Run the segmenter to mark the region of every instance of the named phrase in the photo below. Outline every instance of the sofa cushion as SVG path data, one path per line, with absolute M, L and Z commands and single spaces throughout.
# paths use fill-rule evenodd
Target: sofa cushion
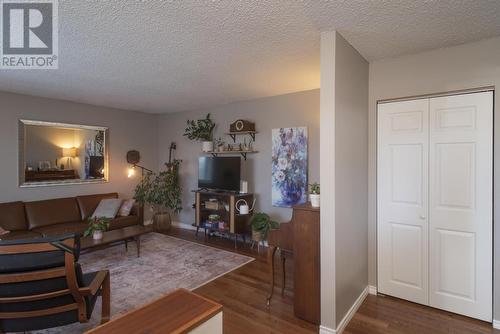
M 13 240 L 28 239 L 39 238 L 43 236 L 39 233 L 32 231 L 25 230 L 23 231 L 12 231 L 6 234 L 0 236 L 0 240 Z
M 121 205 L 122 201 L 121 199 L 102 199 L 95 211 L 91 217 L 92 218 L 98 218 L 102 217 L 111 219 L 115 218 Z
M 118 198 L 118 193 L 107 193 L 105 194 L 100 194 L 80 196 L 76 197 L 79 207 L 82 221 L 86 221 L 90 217 L 92 216 L 98 205 L 102 199 L 114 198 Z
M 5 230 L 12 231 L 28 230 L 28 225 L 25 214 L 25 208 L 23 202 L 17 201 L 19 202 L 0 203 L 0 226 Z
M 79 221 L 77 222 L 73 222 L 61 223 L 53 225 L 40 227 L 33 229 L 33 231 L 39 233 L 45 237 L 57 236 L 67 234 L 82 234 L 88 228 L 88 224 Z
M 77 202 L 75 198 L 62 198 L 58 199 L 30 202 L 25 202 L 26 214 L 30 230 L 45 226 L 70 222 L 81 221 L 80 211 Z
M 114 219 L 110 222 L 109 230 L 114 230 L 122 228 L 139 224 L 139 220 L 137 216 L 129 216 L 125 217 L 118 217 Z
M 122 216 L 125 217 L 130 215 L 133 208 L 136 200 L 134 199 L 127 199 L 122 202 L 120 209 L 119 208 L 118 216 Z

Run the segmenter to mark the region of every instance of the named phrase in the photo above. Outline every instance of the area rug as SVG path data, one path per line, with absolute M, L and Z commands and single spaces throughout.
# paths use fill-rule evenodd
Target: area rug
M 150 233 L 141 237 L 141 257 L 137 258 L 135 242 L 129 242 L 128 253 L 123 245 L 118 245 L 105 249 L 81 255 L 79 262 L 85 272 L 96 271 L 106 269 L 111 272 L 111 313 L 113 317 L 139 307 L 145 304 L 179 288 L 194 289 L 211 281 L 252 261 L 253 258 L 187 241 L 156 233 Z M 33 332 L 42 334 L 62 333 L 66 334 L 81 333 L 98 325 L 100 321 L 101 300 L 99 297 L 90 322 L 83 324 L 74 324 L 57 328 Z

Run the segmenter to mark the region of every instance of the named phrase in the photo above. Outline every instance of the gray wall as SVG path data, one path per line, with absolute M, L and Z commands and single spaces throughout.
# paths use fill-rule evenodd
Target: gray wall
M 254 147 L 259 153 L 248 155 L 247 161 L 242 161 L 242 179 L 249 181 L 249 191 L 255 193 L 257 197 L 256 209 L 266 212 L 279 221 L 288 221 L 291 217 L 291 209 L 273 207 L 271 203 L 271 132 L 272 128 L 303 126 L 307 126 L 309 135 L 309 182 L 319 181 L 319 90 L 308 91 L 230 104 L 210 109 L 161 115 L 159 119 L 159 165 L 161 169 L 164 162 L 168 161 L 169 147 L 172 141 L 177 143 L 177 158 L 183 160 L 180 173 L 183 192 L 182 196 L 183 210 L 176 219 L 185 224 L 192 224 L 194 220 L 194 211 L 191 207 L 194 201 L 194 195 L 191 191 L 197 189 L 198 167 L 198 158 L 201 154 L 201 143 L 188 140 L 183 135 L 187 119 L 200 119 L 210 112 L 217 125 L 215 137 L 222 137 L 226 142 L 233 141 L 223 134 L 229 130 L 229 124 L 238 119 L 245 119 L 256 123 L 257 136 Z
M 157 116 L 143 113 L 106 108 L 64 101 L 0 92 L 0 154 L 2 158 L 0 180 L 2 187 L 0 194 L 0 202 L 5 202 L 19 200 L 35 200 L 116 191 L 122 196 L 129 197 L 133 195 L 133 190 L 138 179 L 127 179 L 127 173 L 126 152 L 131 149 L 140 150 L 144 165 L 156 170 L 158 149 L 157 136 Z M 109 127 L 110 161 L 110 179 L 108 183 L 98 184 L 56 186 L 33 188 L 18 188 L 18 119 L 26 119 L 79 124 L 104 126 Z
M 376 286 L 376 106 L 377 100 L 429 94 L 489 86 L 500 87 L 500 37 L 464 45 L 436 50 L 414 55 L 379 61 L 370 64 L 369 107 L 370 116 L 369 129 L 370 148 L 369 153 L 369 284 Z M 494 319 L 500 320 L 500 224 L 500 206 L 497 202 L 494 207 Z M 494 197 L 499 199 L 500 191 L 500 133 L 495 130 L 494 141 L 495 145 L 494 160 Z M 499 93 L 495 92 L 495 115 L 500 104 Z M 497 114 L 495 118 L 495 128 L 500 130 L 500 118 Z
M 61 164 L 67 165 L 67 159 L 62 159 L 62 146 L 69 147 L 73 147 L 75 140 L 75 129 L 65 129 L 57 127 L 36 126 L 30 125 L 25 125 L 25 155 L 24 157 L 26 165 L 37 169 L 39 161 L 50 161 L 51 167 L 55 167 L 55 159 L 59 160 L 57 167 Z
M 337 34 L 335 53 L 335 248 L 335 274 L 336 321 L 338 326 L 344 317 L 360 295 L 366 289 L 368 282 L 368 226 L 367 222 L 368 156 L 368 63 L 341 35 Z
M 321 112 L 321 164 L 322 181 L 321 208 L 321 333 L 328 333 L 341 329 L 341 324 L 348 311 L 367 288 L 368 276 L 367 269 L 368 261 L 367 236 L 368 228 L 367 220 L 368 132 L 368 82 L 369 64 L 340 34 L 334 31 L 321 32 Z

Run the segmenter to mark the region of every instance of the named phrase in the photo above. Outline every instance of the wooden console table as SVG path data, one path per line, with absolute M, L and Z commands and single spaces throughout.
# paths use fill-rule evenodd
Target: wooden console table
M 79 179 L 79 176 L 76 170 L 70 169 L 64 170 L 58 170 L 36 171 L 25 171 L 25 181 L 28 182 L 45 181 L 62 180 L 66 180 Z
M 144 306 L 117 317 L 106 323 L 86 332 L 90 334 L 116 334 L 133 333 L 166 334 L 172 333 L 179 334 L 183 333 L 200 334 L 222 334 L 222 305 L 183 289 L 179 289 L 163 297 Z

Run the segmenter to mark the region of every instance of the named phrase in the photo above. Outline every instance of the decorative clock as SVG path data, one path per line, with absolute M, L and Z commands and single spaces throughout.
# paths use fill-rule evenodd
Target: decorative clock
M 230 131 L 231 133 L 236 132 L 254 132 L 255 130 L 255 123 L 245 120 L 240 120 L 237 120 L 231 124 L 230 125 Z

